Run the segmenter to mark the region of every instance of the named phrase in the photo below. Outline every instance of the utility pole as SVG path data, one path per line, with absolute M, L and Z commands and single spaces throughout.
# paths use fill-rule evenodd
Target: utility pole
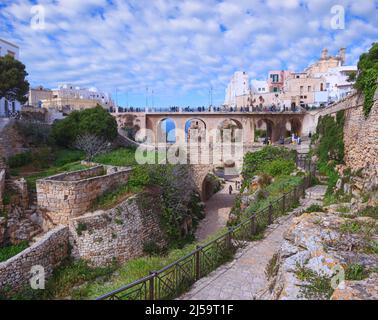
M 118 113 L 118 89 L 116 86 L 116 113 Z
M 148 88 L 146 85 L 146 98 L 145 107 L 147 110 L 148 102 Z
M 213 104 L 213 88 L 211 84 L 209 92 L 209 106 L 211 107 Z

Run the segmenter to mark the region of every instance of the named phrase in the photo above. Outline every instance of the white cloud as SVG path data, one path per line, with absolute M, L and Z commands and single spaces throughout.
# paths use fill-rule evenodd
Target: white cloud
M 67 81 L 89 86 L 93 85 L 112 92 L 117 88 L 121 91 L 144 95 L 146 85 L 165 96 L 163 101 L 172 104 L 190 96 L 190 103 L 203 99 L 211 83 L 218 94 L 217 100 L 222 101 L 225 87 L 234 70 L 245 70 L 257 78 L 265 78 L 268 70 L 287 67 L 294 70 L 300 70 L 318 57 L 322 48 L 327 46 L 333 54 L 341 46 L 346 46 L 350 63 L 355 62 L 359 56 L 373 41 L 377 41 L 377 1 L 368 0 L 364 1 L 342 0 L 331 2 L 327 0 L 264 0 L 195 0 L 191 1 L 161 0 L 54 0 L 39 0 L 46 10 L 46 30 L 34 30 L 30 28 L 30 9 L 34 2 L 30 0 L 6 0 L 0 10 L 0 37 L 16 42 L 21 46 L 21 58 L 26 65 L 32 85 L 42 84 L 53 88 L 59 83 Z M 335 3 L 345 6 L 347 17 L 346 30 L 334 30 L 330 29 L 331 8 Z

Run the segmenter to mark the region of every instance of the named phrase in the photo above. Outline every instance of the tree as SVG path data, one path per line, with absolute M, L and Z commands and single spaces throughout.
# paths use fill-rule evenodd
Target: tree
M 27 96 L 29 89 L 29 82 L 25 79 L 28 74 L 25 70 L 25 65 L 20 62 L 10 55 L 5 56 L 0 58 L 0 99 L 4 98 L 9 101 L 18 101 L 23 104 L 27 101 Z
M 88 134 L 79 135 L 76 139 L 74 146 L 76 149 L 84 151 L 86 155 L 86 160 L 88 161 L 92 161 L 95 156 L 105 152 L 109 150 L 110 146 L 110 143 L 104 139 L 93 134 L 90 134 L 86 133 Z
M 86 134 L 92 134 L 107 141 L 113 141 L 117 136 L 117 123 L 114 117 L 99 105 L 95 108 L 72 112 L 69 116 L 62 120 L 58 121 L 53 125 L 52 132 L 54 138 L 57 144 L 68 147 L 75 143 L 78 136 Z
M 361 54 L 358 64 L 358 73 L 356 82 L 355 87 L 359 91 L 364 93 L 365 100 L 364 105 L 364 113 L 367 118 L 373 105 L 374 95 L 377 89 L 378 69 L 378 43 L 374 43 L 368 53 Z

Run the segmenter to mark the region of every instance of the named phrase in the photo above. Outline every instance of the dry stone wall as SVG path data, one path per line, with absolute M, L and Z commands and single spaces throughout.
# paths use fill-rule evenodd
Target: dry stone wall
M 41 266 L 44 268 L 46 279 L 51 275 L 54 269 L 59 266 L 64 259 L 68 257 L 69 253 L 69 231 L 67 226 L 60 226 L 45 234 L 41 239 L 22 252 L 6 261 L 0 263 L 0 293 L 7 290 L 16 291 L 21 289 L 28 285 L 32 275 L 30 271 L 33 266 Z
M 126 200 L 114 208 L 106 211 L 99 211 L 75 218 L 70 221 L 70 239 L 72 247 L 72 254 L 76 259 L 80 258 L 89 261 L 92 265 L 99 266 L 110 264 L 115 260 L 121 263 L 133 258 L 143 255 L 143 251 L 145 244 L 153 242 L 159 247 L 163 247 L 166 243 L 160 226 L 159 211 L 157 207 L 153 208 L 144 208 L 143 201 L 143 195 L 137 195 Z M 154 203 L 159 203 L 157 198 Z
M 71 173 L 61 174 L 37 181 L 37 199 L 39 208 L 43 213 L 45 218 L 47 227 L 60 224 L 68 225 L 69 218 L 79 216 L 85 213 L 91 208 L 92 204 L 95 199 L 109 190 L 127 182 L 130 173 L 132 169 L 124 168 L 106 168 L 103 166 L 95 166 L 97 167 Z
M 5 176 L 6 174 L 5 169 L 1 169 L 0 167 L 0 210 L 4 209 L 3 208 L 3 200 L 5 189 Z
M 369 181 L 369 190 L 378 187 L 378 100 L 377 98 L 370 113 L 369 117 L 365 119 L 362 106 L 346 110 L 345 115 L 344 135 L 345 151 L 345 161 L 347 166 L 356 171 L 363 169 L 366 181 Z

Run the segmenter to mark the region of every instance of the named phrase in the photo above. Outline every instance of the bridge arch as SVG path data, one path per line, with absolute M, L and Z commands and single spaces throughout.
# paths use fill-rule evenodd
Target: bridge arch
M 177 129 L 177 124 L 175 120 L 169 117 L 165 117 L 159 120 L 158 121 L 156 127 L 156 139 L 158 143 L 175 143 L 177 139 L 176 133 Z
M 204 142 L 206 141 L 207 125 L 207 124 L 203 119 L 195 117 L 195 118 L 188 119 L 185 123 L 185 138 L 187 142 L 192 140 L 192 142 L 194 138 L 194 141 L 199 143 Z
M 275 123 L 271 120 L 267 118 L 265 118 L 257 120 L 256 127 L 258 130 L 262 130 L 263 132 L 262 137 L 266 137 L 272 141 L 273 141 L 274 135 L 274 133 Z
M 217 142 L 223 142 L 223 130 L 228 129 L 232 130 L 231 131 L 231 140 L 232 142 L 239 141 L 237 142 L 243 141 L 242 135 L 243 133 L 243 124 L 238 120 L 233 118 L 229 118 L 227 117 L 219 122 L 217 128 L 220 132 L 219 137 L 217 134 Z M 236 135 L 236 129 L 240 129 L 241 131 L 241 135 L 240 137 Z
M 302 132 L 302 122 L 297 118 L 291 118 L 293 119 L 288 119 L 286 122 L 286 130 L 292 134 L 294 133 L 300 136 L 301 136 Z

